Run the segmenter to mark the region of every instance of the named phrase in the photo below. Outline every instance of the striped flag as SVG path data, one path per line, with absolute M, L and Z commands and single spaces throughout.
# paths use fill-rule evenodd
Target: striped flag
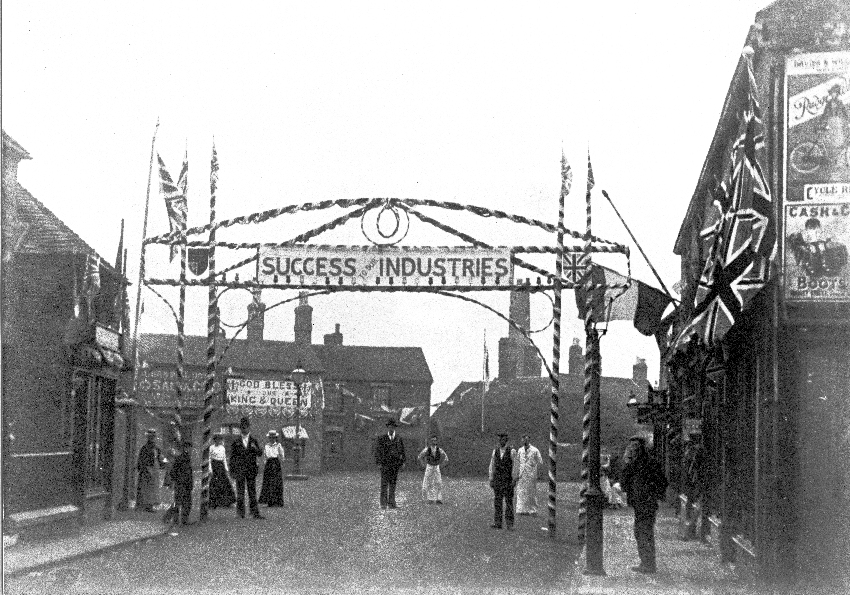
M 595 185 L 595 181 L 593 173 L 590 155 L 589 150 L 588 151 L 587 178 L 587 192 L 590 192 Z
M 174 183 L 161 156 L 157 153 L 160 177 L 160 191 L 165 200 L 171 233 L 178 230 L 183 231 L 187 228 L 187 215 L 188 211 L 187 202 L 188 168 L 187 158 L 185 155 L 177 185 Z M 170 260 L 174 259 L 178 249 L 176 245 L 170 245 Z
M 702 343 L 711 346 L 718 344 L 749 305 L 754 297 L 772 277 L 772 265 L 775 260 L 777 237 L 774 207 L 767 179 L 761 166 L 765 156 L 763 120 L 757 97 L 757 88 L 750 57 L 745 55 L 747 75 L 747 93 L 739 124 L 739 133 L 732 145 L 728 169 L 719 183 L 701 234 L 701 241 L 706 248 L 710 245 L 696 292 L 694 313 L 691 320 L 676 340 L 677 346 L 684 346 L 692 335 L 696 335 Z

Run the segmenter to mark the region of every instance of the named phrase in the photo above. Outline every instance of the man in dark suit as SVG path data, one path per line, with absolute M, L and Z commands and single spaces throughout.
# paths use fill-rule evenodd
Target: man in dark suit
M 250 420 L 244 416 L 240 421 L 240 436 L 234 440 L 232 444 L 229 464 L 230 472 L 236 483 L 237 511 L 240 517 L 245 518 L 245 492 L 247 487 L 250 511 L 254 519 L 261 519 L 266 518 L 261 515 L 257 504 L 256 489 L 256 479 L 258 472 L 257 458 L 262 456 L 263 452 L 258 442 L 250 433 Z
M 380 508 L 397 508 L 395 497 L 397 478 L 399 471 L 404 465 L 406 458 L 404 443 L 401 437 L 396 434 L 397 423 L 392 418 L 387 423 L 387 433 L 378 438 L 375 453 L 376 463 L 380 466 L 381 472 Z
M 494 492 L 494 523 L 490 526 L 495 529 L 501 529 L 503 525 L 503 512 L 507 530 L 512 531 L 514 527 L 514 510 L 513 506 L 514 494 L 514 489 L 517 483 L 519 475 L 519 466 L 516 460 L 516 451 L 508 445 L 508 433 L 498 432 L 499 443 L 492 453 L 488 472 L 490 485 Z

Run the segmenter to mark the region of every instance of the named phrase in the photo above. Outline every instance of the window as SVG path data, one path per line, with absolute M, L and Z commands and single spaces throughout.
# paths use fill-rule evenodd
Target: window
M 390 385 L 372 385 L 372 399 L 373 409 L 380 409 L 383 407 L 390 408 L 391 406 Z
M 86 404 L 85 448 L 86 452 L 86 491 L 91 492 L 97 492 L 110 491 L 112 454 L 112 440 L 113 406 L 116 381 L 111 379 L 95 375 L 82 375 L 88 381 L 82 384 L 84 395 L 78 395 Z
M 330 385 L 325 387 L 324 399 L 325 397 L 325 409 L 331 411 L 343 411 L 342 402 L 342 396 L 338 386 Z

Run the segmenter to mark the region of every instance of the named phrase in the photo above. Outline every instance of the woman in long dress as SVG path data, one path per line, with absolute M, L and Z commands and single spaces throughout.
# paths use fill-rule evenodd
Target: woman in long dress
M 269 507 L 280 507 L 284 506 L 283 493 L 283 480 L 282 469 L 284 458 L 284 448 L 278 441 L 278 433 L 274 430 L 270 430 L 267 436 L 268 440 L 264 448 L 264 456 L 265 462 L 260 496 L 258 502 Z
M 523 435 L 523 445 L 517 451 L 517 464 L 519 468 L 519 477 L 516 489 L 516 514 L 536 516 L 538 508 L 537 491 L 538 467 L 542 465 L 542 459 L 539 450 L 530 443 L 529 435 Z
M 217 433 L 214 437 L 214 443 L 210 448 L 210 472 L 211 478 L 209 492 L 209 507 L 213 509 L 219 507 L 225 508 L 231 506 L 236 500 L 229 472 L 225 448 L 223 444 L 223 436 Z

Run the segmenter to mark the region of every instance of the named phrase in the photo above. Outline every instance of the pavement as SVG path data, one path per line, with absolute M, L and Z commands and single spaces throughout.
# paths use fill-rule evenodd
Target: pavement
M 646 595 L 713 595 L 753 594 L 762 592 L 758 587 L 742 576 L 729 564 L 721 564 L 717 555 L 710 546 L 697 540 L 683 541 L 678 538 L 678 521 L 672 507 L 664 506 L 659 511 L 656 526 L 657 573 L 652 575 L 641 574 L 630 570 L 639 563 L 633 531 L 633 513 L 631 509 L 605 512 L 603 528 L 603 565 L 606 576 L 584 575 L 586 561 L 584 551 L 576 561 L 567 593 L 571 595 L 598 595 L 611 594 Z
M 167 535 L 169 527 L 161 522 L 162 512 L 147 513 L 130 510 L 116 513 L 112 520 L 105 520 L 81 527 L 79 533 L 55 538 L 41 538 L 29 540 L 18 540 L 12 545 L 3 544 L 3 578 L 10 578 L 24 574 L 42 572 L 54 567 Z

